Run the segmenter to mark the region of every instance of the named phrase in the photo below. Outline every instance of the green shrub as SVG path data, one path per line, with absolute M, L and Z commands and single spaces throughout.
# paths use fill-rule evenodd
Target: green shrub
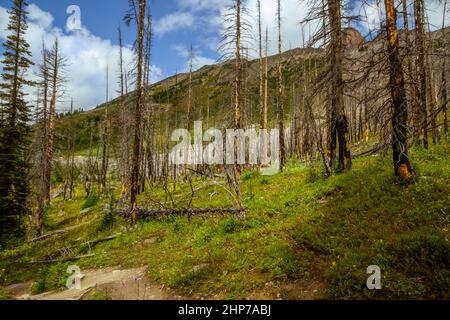
M 230 234 L 238 232 L 243 229 L 249 227 L 249 225 L 245 222 L 232 217 L 233 218 L 229 218 L 222 220 L 219 224 L 219 229 L 221 234 Z
M 259 172 L 254 170 L 255 171 L 245 171 L 242 175 L 241 177 L 242 181 L 246 181 L 250 180 L 255 177 L 259 175 Z
M 63 166 L 60 162 L 56 161 L 54 164 L 52 173 L 51 180 L 52 184 L 56 184 L 61 183 L 64 181 L 65 171 Z
M 309 183 L 313 183 L 318 181 L 323 178 L 323 174 L 322 173 L 318 168 L 312 166 L 308 168 L 306 172 L 306 182 Z
M 96 205 L 98 201 L 98 198 L 95 192 L 92 192 L 89 196 L 85 201 L 82 206 L 82 210 L 89 208 L 90 208 Z
M 32 286 L 32 290 L 33 294 L 37 294 L 49 291 L 56 289 L 65 287 L 67 279 L 70 275 L 67 271 L 67 267 L 71 264 L 67 263 L 59 263 L 50 266 L 46 266 L 40 269 L 34 281 Z
M 296 258 L 294 250 L 290 244 L 278 239 L 272 239 L 270 244 L 265 249 L 260 261 L 260 270 L 263 272 L 270 272 L 275 279 L 285 279 L 294 278 L 298 274 L 299 270 L 299 265 Z
M 110 198 L 109 206 L 105 209 L 100 225 L 100 231 L 108 230 L 109 229 L 113 226 L 115 221 L 114 210 L 114 206 L 115 202 L 113 194 Z
M 5 300 L 11 300 L 11 297 L 8 292 L 4 288 L 0 287 L 0 301 Z

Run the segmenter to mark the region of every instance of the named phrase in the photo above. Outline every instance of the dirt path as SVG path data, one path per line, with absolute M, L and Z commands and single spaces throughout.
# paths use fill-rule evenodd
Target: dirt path
M 85 276 L 81 279 L 81 289 L 69 289 L 62 291 L 56 291 L 48 292 L 37 295 L 31 295 L 31 282 L 13 285 L 7 288 L 14 298 L 20 300 L 78 300 L 89 299 L 95 293 L 99 294 L 103 297 L 107 297 L 113 300 L 183 300 L 183 298 L 167 288 L 152 284 L 145 276 L 146 267 L 133 269 L 121 270 L 118 268 L 110 268 L 94 270 L 87 270 L 81 273 Z

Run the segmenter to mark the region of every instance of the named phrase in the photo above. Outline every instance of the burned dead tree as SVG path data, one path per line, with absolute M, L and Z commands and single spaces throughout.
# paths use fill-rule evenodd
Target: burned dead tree
M 417 69 L 417 81 L 419 85 L 418 100 L 419 103 L 418 116 L 417 115 L 419 126 L 418 139 L 421 146 L 428 149 L 428 130 L 427 91 L 426 53 L 425 34 L 425 17 L 424 0 L 414 0 L 415 37 L 415 46 L 417 53 L 417 61 L 416 65 Z
M 144 39 L 146 8 L 146 0 L 138 0 L 136 5 L 136 0 L 130 0 L 130 10 L 125 18 L 125 22 L 129 25 L 134 20 L 137 26 L 137 40 L 136 53 L 137 57 L 136 72 L 136 97 L 134 115 L 134 136 L 131 177 L 131 185 L 130 200 L 132 215 L 132 222 L 136 223 L 137 196 L 139 192 L 140 171 L 141 131 L 141 118 L 142 96 L 143 69 Z
M 332 73 L 331 106 L 331 128 L 330 155 L 330 167 L 333 168 L 335 161 L 335 152 L 338 143 L 338 160 L 340 170 L 344 171 L 351 168 L 351 155 L 348 144 L 348 120 L 345 113 L 344 102 L 343 60 L 343 37 L 341 17 L 341 0 L 328 0 L 328 8 L 330 19 L 331 62 Z
M 406 179 L 411 176 L 412 171 L 408 156 L 408 112 L 404 77 L 399 48 L 399 43 L 397 27 L 397 14 L 393 0 L 385 0 L 386 16 L 386 26 L 388 42 L 388 54 L 390 74 L 389 84 L 392 102 L 392 141 L 393 155 L 395 175 L 402 179 Z

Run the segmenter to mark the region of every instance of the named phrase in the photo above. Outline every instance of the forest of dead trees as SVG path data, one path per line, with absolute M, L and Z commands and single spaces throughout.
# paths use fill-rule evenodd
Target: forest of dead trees
M 227 115 L 221 120 L 210 110 L 209 99 L 201 107 L 196 98 L 198 85 L 193 64 L 196 52 L 191 45 L 188 74 L 173 76 L 171 82 L 171 94 L 163 101 L 156 101 L 150 81 L 153 38 L 152 29 L 152 8 L 147 0 L 129 0 L 129 10 L 124 17 L 125 26 L 135 29 L 136 39 L 133 45 L 135 56 L 132 65 L 125 65 L 122 53 L 122 26 L 118 25 L 120 75 L 112 75 L 105 69 L 105 78 L 118 77 L 119 96 L 114 105 L 119 111 L 113 113 L 107 87 L 101 120 L 90 126 L 88 155 L 82 163 L 75 162 L 77 133 L 71 120 L 77 108 L 72 101 L 70 112 L 62 117 L 57 112 L 62 95 L 70 95 L 64 89 L 67 62 L 56 38 L 51 48 L 42 45 L 37 82 L 29 82 L 23 75 L 32 65 L 30 49 L 24 37 L 27 30 L 27 4 L 25 0 L 12 0 L 10 9 L 9 36 L 4 45 L 3 70 L 0 95 L 0 223 L 2 235 L 17 233 L 28 225 L 35 235 L 42 235 L 46 208 L 52 201 L 52 191 L 57 187 L 52 178 L 57 167 L 62 169 L 64 199 L 72 199 L 76 185 L 82 186 L 86 197 L 93 193 L 107 195 L 111 193 L 112 180 L 120 181 L 120 198 L 115 205 L 117 211 L 129 217 L 134 224 L 145 209 L 139 207 L 138 196 L 147 189 L 162 187 L 169 198 L 179 183 L 190 183 L 193 198 L 192 180 L 196 176 L 218 177 L 225 179 L 236 200 L 229 208 L 201 208 L 199 212 L 242 211 L 239 180 L 246 166 L 240 164 L 216 166 L 171 166 L 169 160 L 170 134 L 173 129 L 182 127 L 192 132 L 194 121 L 200 118 L 217 127 L 243 129 L 257 122 L 259 129 L 268 129 L 272 126 L 279 129 L 279 171 L 284 172 L 289 160 L 321 163 L 325 176 L 351 170 L 354 157 L 388 150 L 392 152 L 393 173 L 401 180 L 408 180 L 414 173 L 407 151 L 414 143 L 425 149 L 448 138 L 448 31 L 446 27 L 447 0 L 443 0 L 442 26 L 430 26 L 426 0 L 388 0 L 371 2 L 379 11 L 379 26 L 370 25 L 362 2 L 359 17 L 349 10 L 349 2 L 338 0 L 308 0 L 309 11 L 307 17 L 299 22 L 299 32 L 304 35 L 300 51 L 283 52 L 283 0 L 275 0 L 277 7 L 277 34 L 270 39 L 268 27 L 262 24 L 261 9 L 265 1 L 257 1 L 257 8 L 249 8 L 244 0 L 234 0 L 224 17 L 226 27 L 219 50 L 224 65 L 230 65 L 232 88 L 223 87 L 221 109 Z M 174 202 L 172 208 L 148 208 L 147 214 L 162 211 L 196 213 L 196 208 L 176 208 Z M 69 124 L 57 148 L 55 143 L 57 123 L 63 119 Z M 277 56 L 268 57 L 268 47 L 271 40 L 277 41 Z M 32 100 L 23 93 L 26 86 L 33 86 L 37 95 Z M 250 12 L 255 13 L 257 29 L 252 31 Z M 248 49 L 256 52 L 256 61 L 249 58 Z M 362 27 L 367 32 L 361 36 L 357 29 Z M 63 161 L 57 160 L 56 151 L 64 157 Z M 269 148 L 265 139 L 262 148 Z

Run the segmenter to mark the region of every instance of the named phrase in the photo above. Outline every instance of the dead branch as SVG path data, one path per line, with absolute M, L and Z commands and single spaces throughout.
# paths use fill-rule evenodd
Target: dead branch
M 68 257 L 60 259 L 43 260 L 39 261 L 32 261 L 31 263 L 35 264 L 38 263 L 53 263 L 62 262 L 79 260 L 85 258 L 87 258 L 95 256 L 95 254 L 89 254 L 85 255 L 82 255 L 78 256 Z
M 30 243 L 39 241 L 44 240 L 48 238 L 56 235 L 65 233 L 72 230 L 88 224 L 90 224 L 96 221 L 98 219 L 91 221 L 79 224 L 80 225 L 73 226 L 63 229 L 53 231 L 41 236 L 28 240 L 27 243 Z
M 91 240 L 86 242 L 75 245 L 70 246 L 58 249 L 54 252 L 66 252 L 71 249 L 83 246 L 92 246 L 97 244 L 103 242 L 109 241 L 115 239 L 121 235 L 121 233 L 117 234 L 99 239 L 95 240 Z
M 240 214 L 248 210 L 244 208 L 183 208 L 161 209 L 153 209 L 149 210 L 142 208 L 137 208 L 137 215 L 138 219 L 153 218 L 153 219 L 168 216 L 180 215 L 197 216 L 208 214 Z M 129 219 L 130 214 L 130 210 L 116 210 L 115 214 Z

